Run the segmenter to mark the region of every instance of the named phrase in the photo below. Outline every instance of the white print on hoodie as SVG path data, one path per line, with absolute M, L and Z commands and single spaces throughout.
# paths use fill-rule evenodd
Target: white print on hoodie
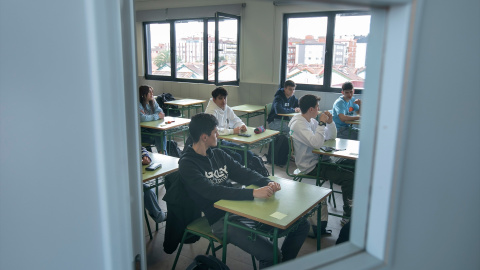
M 207 113 L 212 115 L 216 117 L 216 118 L 219 123 L 217 127 L 220 135 L 227 135 L 234 134 L 233 129 L 240 126 L 244 125 L 241 119 L 237 116 L 235 114 L 231 108 L 227 104 L 224 110 L 219 107 L 214 103 L 212 98 L 210 98 L 209 102 L 205 111 Z
M 335 139 L 337 135 L 337 130 L 334 122 L 330 123 L 325 126 L 319 126 L 317 120 L 313 118 L 308 122 L 301 114 L 293 116 L 288 125 L 290 129 L 290 133 L 293 138 L 296 165 L 302 173 L 309 173 L 316 165 L 318 161 L 318 155 L 313 153 L 312 154 L 313 149 L 318 149 L 324 145 L 325 140 Z

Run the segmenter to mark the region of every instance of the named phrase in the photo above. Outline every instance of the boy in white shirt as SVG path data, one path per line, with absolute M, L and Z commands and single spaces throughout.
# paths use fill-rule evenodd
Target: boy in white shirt
M 313 149 L 317 149 L 323 146 L 326 140 L 335 139 L 337 135 L 337 131 L 336 126 L 333 120 L 332 114 L 327 111 L 323 112 L 319 117 L 320 122 L 315 119 L 318 113 L 319 107 L 318 102 L 320 98 L 313 95 L 305 95 L 300 99 L 299 104 L 302 113 L 293 117 L 289 123 L 290 133 L 293 138 L 295 153 L 295 162 L 297 167 L 305 174 L 316 175 L 318 163 L 318 155 L 311 152 Z M 353 172 L 348 170 L 342 169 L 337 170 L 337 166 L 322 165 L 320 174 L 330 181 L 341 186 L 342 190 L 344 216 L 351 216 L 351 202 L 353 191 Z M 336 161 L 332 159 L 332 162 Z

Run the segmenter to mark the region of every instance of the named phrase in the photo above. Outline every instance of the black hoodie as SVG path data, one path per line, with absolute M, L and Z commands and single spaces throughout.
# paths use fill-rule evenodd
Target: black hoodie
M 232 158 L 221 149 L 211 148 L 207 150 L 207 156 L 198 155 L 190 145 L 179 160 L 179 170 L 181 178 L 188 195 L 204 213 L 210 225 L 213 224 L 226 214 L 224 211 L 213 207 L 214 203 L 221 199 L 232 200 L 253 200 L 253 189 L 243 189 L 228 186 L 227 179 L 234 181 L 243 185 L 249 185 L 266 186 L 271 180 L 261 175 L 254 171 L 244 167 Z
M 277 115 L 277 114 L 282 113 L 294 113 L 296 107 L 299 107 L 298 100 L 294 95 L 287 99 L 283 88 L 277 91 L 274 97 L 271 110 L 268 116 L 267 123 L 271 123 L 275 118 L 280 119 L 283 117 Z M 290 118 L 288 117 L 284 117 L 284 120 L 288 120 Z

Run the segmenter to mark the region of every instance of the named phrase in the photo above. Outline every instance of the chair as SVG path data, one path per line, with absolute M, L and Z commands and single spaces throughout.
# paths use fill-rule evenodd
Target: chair
M 173 270 L 175 269 L 179 256 L 183 247 L 184 242 L 191 237 L 195 236 L 203 237 L 209 241 L 209 245 L 207 249 L 206 254 L 208 254 L 211 248 L 212 254 L 215 258 L 216 256 L 215 252 L 223 247 L 222 240 L 217 237 L 212 233 L 211 228 L 205 216 L 197 219 L 190 223 L 186 228 L 184 233 L 173 264 L 172 269 Z M 254 269 L 256 269 L 255 257 L 251 254 Z M 216 248 L 215 246 L 215 242 L 219 244 Z
M 293 174 L 289 172 L 290 160 L 292 156 L 293 158 L 294 152 L 293 136 L 289 136 L 289 151 L 287 164 L 286 168 L 286 172 L 288 176 L 292 177 L 294 181 L 298 181 L 301 182 L 303 178 L 311 179 L 315 179 L 316 181 L 316 186 L 322 186 L 326 180 L 325 178 L 321 179 L 320 178 L 320 166 L 317 167 L 317 172 L 315 176 L 304 174 L 298 168 L 294 170 Z M 330 189 L 332 189 L 332 193 L 329 195 L 328 202 L 330 203 L 332 197 L 333 197 L 334 207 L 336 209 L 336 205 L 334 193 L 339 193 L 341 194 L 343 192 L 336 191 L 333 189 L 333 185 L 331 181 L 330 184 Z M 336 217 L 336 214 L 332 214 L 330 215 L 335 215 Z

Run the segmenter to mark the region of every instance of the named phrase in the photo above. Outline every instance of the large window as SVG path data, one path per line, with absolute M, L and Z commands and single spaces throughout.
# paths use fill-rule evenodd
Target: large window
M 282 66 L 282 83 L 287 80 L 292 80 L 303 90 L 335 91 L 339 91 L 344 81 L 351 81 L 356 89 L 363 90 L 366 71 L 365 61 L 366 57 L 366 49 L 370 25 L 370 14 L 363 12 L 341 11 L 337 12 L 329 12 L 294 14 L 284 14 L 284 22 Z
M 145 78 L 152 79 L 191 82 L 214 83 L 218 85 L 238 85 L 239 81 L 238 71 L 239 67 L 239 33 L 240 21 L 239 16 L 217 13 L 215 18 L 169 20 L 158 22 L 144 22 L 145 48 Z

